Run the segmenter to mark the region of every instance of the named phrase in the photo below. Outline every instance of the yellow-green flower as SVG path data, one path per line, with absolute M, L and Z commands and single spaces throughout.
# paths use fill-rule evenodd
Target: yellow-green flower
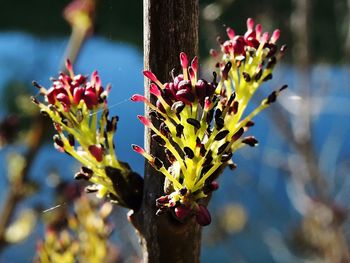
M 80 171 L 75 175 L 75 179 L 84 179 L 94 183 L 86 189 L 89 192 L 96 192 L 99 197 L 109 196 L 111 200 L 115 201 L 121 205 L 132 208 L 136 208 L 141 204 L 143 179 L 137 174 L 131 171 L 130 167 L 125 163 L 119 161 L 115 153 L 115 148 L 113 140 L 116 129 L 118 119 L 117 115 L 109 119 L 109 112 L 107 106 L 107 96 L 110 90 L 110 85 L 105 89 L 102 85 L 100 78 L 97 72 L 92 73 L 91 78 L 81 75 L 75 75 L 71 63 L 67 60 L 67 70 L 69 74 L 61 73 L 57 79 L 53 80 L 52 85 L 48 90 L 34 82 L 34 85 L 39 88 L 41 94 L 45 99 L 44 104 L 34 97 L 33 100 L 40 108 L 42 113 L 49 116 L 53 122 L 57 133 L 53 138 L 55 148 L 72 156 L 76 159 L 83 165 Z
M 230 39 L 221 44 L 222 55 L 218 52 L 212 52 L 218 60 L 218 65 L 220 72 L 220 81 L 217 80 L 217 75 L 214 71 L 213 81 L 209 82 L 198 77 L 198 61 L 196 57 L 189 63 L 185 53 L 180 53 L 180 61 L 183 73 L 173 77 L 172 81 L 163 84 L 151 71 L 144 71 L 144 75 L 151 80 L 150 92 L 158 99 L 154 105 L 142 95 L 137 94 L 132 97 L 131 101 L 140 101 L 146 103 L 151 110 L 151 120 L 143 116 L 137 116 L 142 123 L 153 131 L 153 139 L 164 148 L 170 167 L 165 167 L 162 160 L 145 152 L 141 147 L 133 145 L 133 149 L 144 156 L 154 168 L 163 173 L 166 178 L 165 196 L 158 199 L 157 204 L 161 213 L 172 208 L 180 222 L 194 213 L 199 224 L 205 225 L 210 223 L 210 215 L 206 207 L 201 204 L 201 200 L 206 197 L 209 192 L 217 189 L 217 185 L 214 180 L 226 165 L 235 166 L 231 160 L 233 152 L 246 145 L 253 146 L 257 145 L 257 140 L 251 136 L 243 136 L 249 127 L 253 125 L 252 118 L 275 101 L 278 93 L 287 86 L 271 93 L 258 107 L 248 114 L 245 113 L 251 97 L 263 82 L 271 79 L 273 68 L 284 50 L 277 52 L 276 42 L 279 36 L 277 29 L 269 39 L 268 33 L 261 34 L 261 26 L 257 25 L 255 29 L 253 19 L 248 19 L 248 29 L 244 36 L 236 36 L 231 28 L 227 30 Z M 154 124 L 155 119 L 160 123 L 159 127 Z

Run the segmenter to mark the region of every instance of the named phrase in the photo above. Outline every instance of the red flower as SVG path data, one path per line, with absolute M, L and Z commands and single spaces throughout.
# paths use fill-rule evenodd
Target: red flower
M 68 112 L 71 106 L 77 106 L 83 100 L 87 107 L 90 110 L 99 104 L 105 102 L 106 98 L 103 94 L 103 88 L 98 74 L 96 71 L 92 73 L 90 81 L 88 81 L 88 78 L 79 74 L 75 76 L 73 70 L 69 61 L 67 61 L 67 70 L 69 71 L 69 75 L 61 73 L 58 79 L 53 81 L 53 85 L 46 92 L 46 98 L 49 104 L 57 105 L 58 104 L 62 105 L 64 111 Z

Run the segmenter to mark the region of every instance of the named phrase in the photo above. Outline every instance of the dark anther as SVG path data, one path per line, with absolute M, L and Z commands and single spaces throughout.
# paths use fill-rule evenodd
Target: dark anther
M 218 153 L 217 154 L 219 155 L 226 150 L 226 149 L 229 144 L 229 142 L 225 142 L 225 143 L 221 145 L 218 149 Z
M 279 90 L 280 92 L 288 88 L 288 85 L 283 85 Z
M 200 153 L 201 156 L 204 157 L 206 152 L 206 150 L 204 144 L 201 144 Z
M 250 127 L 254 126 L 254 122 L 250 120 L 246 123 L 245 127 Z
M 222 130 L 224 131 L 220 131 L 215 137 L 214 140 L 219 141 L 225 138 L 229 132 L 228 130 Z
M 215 119 L 215 122 L 217 130 L 221 130 L 224 126 L 224 119 L 220 117 L 220 118 Z
M 231 104 L 235 98 L 236 97 L 236 93 L 234 91 L 230 96 L 227 102 L 227 105 L 231 105 Z
M 234 163 L 230 163 L 229 166 L 230 169 L 233 170 L 237 168 L 237 165 Z
M 252 147 L 256 146 L 258 143 L 258 141 L 252 136 L 251 136 L 244 138 L 242 141 L 242 143 L 244 143 Z
M 265 77 L 264 77 L 263 81 L 267 81 L 272 79 L 273 75 L 271 73 L 269 74 Z
M 254 79 L 256 81 L 257 81 L 261 78 L 262 74 L 262 69 L 261 69 L 255 74 Z
M 39 104 L 41 103 L 39 101 L 36 97 L 32 96 L 30 97 L 32 102 L 38 105 Z
M 268 96 L 266 103 L 266 104 L 270 104 L 276 101 L 277 97 L 277 93 L 278 92 L 274 91 Z
M 214 118 L 216 119 L 220 117 L 221 117 L 222 113 L 222 112 L 218 107 L 215 112 Z
M 247 72 L 243 72 L 242 74 L 244 79 L 246 82 L 250 82 L 251 81 L 251 77 L 250 76 Z
M 184 187 L 183 188 L 179 190 L 179 192 L 182 196 L 186 195 L 187 191 L 187 189 L 188 188 Z
M 157 112 L 153 110 L 149 112 L 149 116 L 152 118 L 154 118 L 158 119 Z
M 42 109 L 41 108 L 40 113 L 44 116 L 49 116 L 49 115 L 46 110 Z
M 189 118 L 187 119 L 187 123 L 188 123 L 193 126 L 197 129 L 201 128 L 200 127 L 200 122 L 197 120 L 193 118 Z
M 238 112 L 239 102 L 238 101 L 234 101 L 233 105 L 230 109 L 230 113 L 233 112 L 231 113 L 236 114 Z
M 221 162 L 224 162 L 222 163 L 229 161 L 232 157 L 232 152 L 227 153 L 223 154 L 221 158 Z
M 40 90 L 44 88 L 44 87 L 39 84 L 35 81 L 33 79 L 32 84 L 32 85 Z
M 212 154 L 211 156 L 211 152 L 210 150 L 206 156 L 206 158 L 203 164 L 203 166 L 205 166 L 210 165 L 213 159 Z
M 185 105 L 185 103 L 181 101 L 179 101 L 175 102 L 171 107 L 171 110 L 175 112 L 176 114 L 180 114 L 183 109 L 184 109 Z
M 84 179 L 85 180 L 89 180 L 89 176 L 86 174 L 81 172 L 77 172 L 74 176 L 75 181 L 76 180 L 80 180 Z
M 168 160 L 171 164 L 175 162 L 176 160 L 175 156 L 172 154 L 170 150 L 166 149 L 165 152 L 166 156 Z
M 272 56 L 274 57 L 271 57 L 268 61 L 267 65 L 266 66 L 267 69 L 273 68 L 275 66 L 276 62 L 277 62 L 276 57 Z
M 228 62 L 225 66 L 223 70 L 222 71 L 222 76 L 223 80 L 227 80 L 228 76 L 228 74 L 232 66 L 232 63 L 230 62 Z
M 98 191 L 99 189 L 98 190 L 98 185 L 94 184 L 92 185 L 90 185 L 85 188 L 85 192 L 88 193 L 93 193 Z
M 75 145 L 75 140 L 73 135 L 72 134 L 68 134 L 68 140 L 70 145 L 73 146 Z
M 215 72 L 213 72 L 213 84 L 217 83 L 217 73 Z
M 153 162 L 155 166 L 158 170 L 162 168 L 163 167 L 163 163 L 158 157 L 154 157 L 154 161 Z
M 209 124 L 212 120 L 214 113 L 212 112 L 214 112 L 212 108 L 208 113 L 206 118 L 206 122 Z
M 177 137 L 181 137 L 181 136 L 183 132 L 184 126 L 180 124 L 179 124 L 177 125 L 176 126 L 176 135 Z
M 117 126 L 118 116 L 114 116 L 110 121 L 107 121 L 107 123 L 106 128 L 107 132 L 115 132 L 117 128 Z
M 58 146 L 63 147 L 64 145 L 64 144 L 59 135 L 57 134 L 56 133 L 53 137 L 53 140 Z
M 196 140 L 196 147 L 201 147 L 201 141 L 199 137 L 197 137 Z
M 91 175 L 93 174 L 93 171 L 90 169 L 84 166 L 82 166 L 81 169 L 82 172 L 86 174 Z
M 185 148 L 184 146 L 184 152 L 185 152 L 187 157 L 190 159 L 194 158 L 194 153 L 191 148 L 190 148 L 186 146 Z
M 201 171 L 201 175 L 203 175 L 210 170 L 213 166 L 214 165 L 206 165 L 205 167 L 204 165 Z
M 235 141 L 239 139 L 243 134 L 244 133 L 244 129 L 242 128 L 241 128 L 232 136 L 232 140 Z
M 156 134 L 154 134 L 150 137 L 152 137 L 152 139 L 160 145 L 163 146 L 166 144 L 165 140 L 161 138 L 162 137 Z
M 169 134 L 170 136 L 170 131 L 169 129 L 164 122 L 162 122 L 159 127 L 159 129 L 162 134 L 163 135 L 167 137 L 168 137 Z

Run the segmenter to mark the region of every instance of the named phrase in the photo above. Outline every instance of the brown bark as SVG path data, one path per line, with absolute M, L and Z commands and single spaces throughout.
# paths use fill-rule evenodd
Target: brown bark
M 198 49 L 198 0 L 144 0 L 144 66 L 145 70 L 150 70 L 163 82 L 170 81 L 170 73 L 173 68 L 179 71 L 179 54 L 182 50 L 190 57 L 196 56 Z M 131 218 L 139 232 L 143 251 L 144 262 L 183 262 L 194 263 L 199 262 L 200 249 L 201 229 L 193 218 L 182 224 L 176 221 L 169 213 L 158 216 L 156 216 L 156 211 L 155 200 L 163 194 L 164 176 L 156 171 L 146 163 L 145 172 L 145 182 L 143 203 L 141 209 Z M 161 155 L 163 151 L 150 139 L 151 134 L 150 130 L 145 130 L 145 147 L 147 151 L 157 156 Z M 150 83 L 145 80 L 146 96 L 151 99 L 148 88 Z M 146 107 L 146 116 L 150 110 Z

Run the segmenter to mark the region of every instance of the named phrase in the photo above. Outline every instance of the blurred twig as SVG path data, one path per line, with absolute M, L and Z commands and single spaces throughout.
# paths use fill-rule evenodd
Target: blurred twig
M 22 200 L 24 196 L 23 189 L 25 189 L 28 182 L 28 174 L 37 153 L 43 141 L 44 133 L 46 128 L 44 120 L 41 116 L 36 116 L 35 119 L 36 119 L 32 128 L 29 132 L 28 141 L 29 142 L 28 149 L 24 157 L 26 161 L 26 163 L 18 178 L 14 181 L 10 183 L 9 191 L 4 202 L 3 207 L 1 211 L 0 230 L 0 251 L 6 247 L 7 243 L 5 239 L 5 235 L 6 229 L 9 224 L 12 217 L 15 211 L 17 204 Z
M 27 184 L 30 170 L 38 152 L 48 130 L 45 120 L 42 116 L 38 115 L 34 117 L 33 125 L 28 134 L 28 149 L 24 156 L 26 163 L 17 180 L 9 185 L 9 189 L 1 210 L 0 227 L 0 253 L 8 244 L 5 237 L 6 229 L 10 223 L 19 202 L 24 198 L 23 191 Z M 72 31 L 69 42 L 67 46 L 66 52 L 63 57 L 64 61 L 69 58 L 73 64 L 84 43 L 92 31 L 92 24 L 96 0 L 74 0 L 65 10 L 64 16 L 72 26 Z M 64 69 L 61 65 L 61 70 L 65 70 Z

